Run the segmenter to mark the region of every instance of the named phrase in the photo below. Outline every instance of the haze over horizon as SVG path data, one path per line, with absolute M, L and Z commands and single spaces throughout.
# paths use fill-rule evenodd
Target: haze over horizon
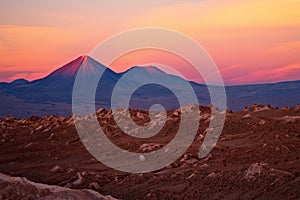
M 142 2 L 124 1 L 120 2 L 115 0 L 109 2 L 90 0 L 83 4 L 76 0 L 71 4 L 67 1 L 45 1 L 41 2 L 32 0 L 21 2 L 12 0 L 1 2 L 0 15 L 0 82 L 5 81 L 9 82 L 19 78 L 24 78 L 30 80 L 41 78 L 79 56 L 89 53 L 94 47 L 107 38 L 122 31 L 134 28 L 154 26 L 174 29 L 193 38 L 206 49 L 219 68 L 226 85 L 268 83 L 295 80 L 300 80 L 300 17 L 299 12 L 300 2 L 293 0 L 285 1 L 281 0 L 275 1 L 268 0 L 238 1 L 234 0 L 224 1 L 200 1 L 191 0 L 183 2 L 178 0 L 160 2 L 156 1 Z M 155 62 L 170 66 L 184 74 L 187 79 L 199 82 L 199 77 L 194 76 L 190 65 L 182 59 L 167 52 L 147 50 L 132 52 L 121 57 L 108 67 L 117 72 L 124 71 L 132 66 Z
M 162 70 L 162 72 L 168 74 L 177 76 L 189 81 L 189 79 L 185 77 L 177 71 L 173 70 L 169 68 L 165 65 L 154 63 L 148 63 L 150 64 L 138 65 L 132 66 L 123 70 L 115 71 L 112 69 L 113 72 L 123 74 L 121 73 L 125 73 L 128 71 L 137 67 L 143 67 L 150 73 L 154 70 Z M 89 55 L 82 55 L 80 56 L 75 58 L 62 66 L 57 67 L 56 69 L 50 72 L 49 73 L 33 79 L 27 79 L 23 77 L 18 78 L 10 81 L 0 81 L 0 83 L 12 83 L 16 81 L 22 80 L 31 82 L 32 81 L 40 80 L 45 78 L 57 71 L 61 69 L 65 66 L 70 64 L 70 63 L 75 61 L 84 59 L 89 58 L 96 61 L 101 64 L 103 64 Z M 259 84 L 269 84 L 274 83 L 289 82 L 300 81 L 300 80 L 296 79 L 298 80 L 291 80 L 274 82 L 258 83 Z M 249 85 L 255 85 L 256 83 L 241 84 L 237 83 L 238 84 L 225 84 L 226 86 Z M 76 76 L 76 74 L 78 69 L 77 68 L 72 72 L 72 76 Z M 193 81 L 196 83 L 201 84 L 205 84 L 205 82 L 201 80 L 202 81 Z M 110 67 L 104 66 L 108 68 Z

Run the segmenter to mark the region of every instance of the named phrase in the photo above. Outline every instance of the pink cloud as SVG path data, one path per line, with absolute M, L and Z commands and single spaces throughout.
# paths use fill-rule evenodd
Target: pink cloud
M 232 78 L 228 81 L 235 84 L 242 82 L 247 83 L 254 83 L 252 82 L 258 83 L 262 83 L 275 82 L 291 80 L 299 80 L 300 78 L 300 63 L 293 63 L 295 64 L 291 64 L 277 68 L 273 69 L 267 69 L 269 68 L 259 70 L 248 74 L 245 74 L 242 76 Z M 247 80 L 249 81 L 244 81 Z

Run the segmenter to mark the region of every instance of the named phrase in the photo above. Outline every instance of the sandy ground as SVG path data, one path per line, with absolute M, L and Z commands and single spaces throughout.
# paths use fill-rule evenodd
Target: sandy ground
M 201 113 L 200 124 L 196 138 L 190 148 L 174 163 L 160 170 L 149 173 L 139 174 L 124 173 L 107 167 L 95 159 L 85 148 L 81 142 L 75 129 L 72 117 L 66 118 L 54 116 L 19 119 L 12 118 L 0 119 L 0 173 L 0 199 L 34 199 L 43 198 L 54 199 L 51 188 L 45 192 L 36 192 L 41 188 L 35 187 L 37 183 L 44 184 L 43 187 L 58 187 L 67 191 L 68 196 L 77 199 L 109 198 L 126 199 L 283 199 L 300 199 L 300 108 L 273 109 L 266 106 L 254 106 L 240 112 L 232 113 L 227 113 L 225 125 L 221 136 L 217 144 L 207 157 L 203 159 L 198 159 L 198 153 L 209 124 L 210 107 L 200 107 Z M 162 131 L 156 136 L 145 139 L 136 139 L 124 134 L 116 126 L 110 111 L 100 110 L 98 114 L 99 121 L 111 141 L 122 148 L 135 152 L 147 152 L 155 150 L 167 144 L 174 136 L 178 128 L 180 111 L 168 111 L 168 120 Z M 146 112 L 132 111 L 132 117 L 139 125 L 150 121 Z M 26 177 L 26 182 L 23 187 L 18 178 L 11 177 Z M 96 196 L 101 194 L 105 196 Z

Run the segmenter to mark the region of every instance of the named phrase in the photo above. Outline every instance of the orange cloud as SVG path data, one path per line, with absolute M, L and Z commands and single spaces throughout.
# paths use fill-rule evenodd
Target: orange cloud
M 186 3 L 175 5 L 165 6 L 151 10 L 137 18 L 132 19 L 129 24 L 130 27 L 151 26 L 165 27 L 178 30 L 194 38 L 205 47 L 220 69 L 226 82 L 242 83 L 259 81 L 264 83 L 264 77 L 260 75 L 259 79 L 253 76 L 253 79 L 243 78 L 245 74 L 258 74 L 261 70 L 266 69 L 280 73 L 275 69 L 281 66 L 286 66 L 292 63 L 298 63 L 300 60 L 300 51 L 299 46 L 300 36 L 300 2 L 295 0 L 279 0 L 277 1 L 267 0 L 239 1 L 233 0 L 228 1 L 209 1 L 193 3 Z M 278 74 L 278 80 L 288 79 L 291 77 L 284 74 Z M 228 68 L 228 66 L 236 66 L 232 68 Z
M 39 78 L 37 75 L 48 73 L 65 63 L 76 57 L 76 52 L 80 54 L 83 49 L 88 49 L 86 44 L 82 41 L 78 35 L 74 35 L 73 31 L 65 29 L 49 27 L 27 26 L 15 26 L 1 25 L 0 28 L 0 73 L 9 72 L 30 71 L 36 72 L 35 75 L 26 76 L 30 79 Z
M 159 26 L 179 29 L 188 32 L 192 31 L 192 30 L 204 32 L 212 29 L 217 30 L 246 28 L 248 29 L 254 27 L 279 27 L 298 26 L 300 23 L 300 18 L 299 14 L 300 2 L 296 0 L 279 0 L 275 1 L 271 0 L 260 0 L 244 1 L 230 0 L 228 1 L 203 1 L 195 3 L 185 3 L 167 6 L 163 6 L 153 9 L 130 21 L 129 25 L 133 26 L 141 24 L 145 26 Z
M 220 69 L 226 83 L 264 82 L 266 77 L 259 75 L 269 72 L 279 73 L 271 80 L 288 80 L 294 77 L 291 73 L 284 73 L 277 70 L 283 66 L 289 66 L 300 62 L 300 13 L 300 2 L 296 0 L 253 0 L 249 1 L 243 0 L 229 0 L 227 1 L 207 1 L 176 3 L 169 5 L 156 3 L 148 8 L 147 3 L 140 3 L 140 7 L 132 8 L 135 12 L 130 9 L 126 10 L 126 2 L 115 4 L 107 4 L 109 8 L 99 12 L 101 4 L 97 1 L 94 5 L 86 4 L 79 6 L 72 5 L 75 10 L 65 10 L 64 8 L 43 10 L 31 8 L 33 12 L 26 12 L 18 7 L 18 11 L 24 19 L 12 18 L 7 10 L 3 9 L 7 21 L 13 24 L 25 24 L 26 21 L 37 25 L 35 26 L 0 25 L 0 73 L 27 75 L 21 73 L 34 72 L 35 76 L 29 76 L 30 80 L 34 77 L 51 71 L 82 54 L 87 54 L 101 41 L 112 34 L 127 29 L 148 26 L 155 26 L 169 28 L 180 31 L 192 37 L 205 47 Z M 161 63 L 172 66 L 179 71 L 184 71 L 184 75 L 193 81 L 195 77 L 193 71 L 187 64 L 173 56 L 164 54 L 158 55 L 148 52 L 144 55 L 140 52 L 130 55 L 126 58 L 122 58 L 113 65 L 115 70 L 122 71 L 135 64 L 154 63 Z M 68 1 L 62 1 L 63 5 L 69 5 Z M 111 12 L 110 8 L 114 8 L 114 12 Z M 0 76 L 1 81 L 5 80 Z

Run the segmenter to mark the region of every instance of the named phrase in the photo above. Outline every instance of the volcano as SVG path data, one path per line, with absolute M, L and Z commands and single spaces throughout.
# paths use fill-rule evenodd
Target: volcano
M 83 55 L 85 56 L 81 56 L 74 60 L 68 63 L 62 67 L 56 70 L 44 78 L 34 81 L 30 84 L 36 86 L 38 85 L 42 85 L 40 86 L 51 88 L 56 90 L 57 89 L 61 90 L 62 87 L 69 90 L 73 88 L 73 85 L 77 74 L 80 68 L 82 68 L 82 72 L 87 76 L 91 75 L 95 73 L 95 71 L 101 71 L 102 73 L 106 72 L 108 74 L 104 74 L 108 77 L 107 81 L 111 81 L 109 80 L 114 79 L 118 76 L 115 72 L 112 71 L 108 68 L 96 61 L 90 57 Z
M 154 80 L 162 82 L 169 83 L 173 89 L 180 93 L 185 94 L 182 86 L 188 82 L 194 90 L 200 105 L 206 105 L 210 104 L 210 97 L 206 85 L 195 83 L 174 75 L 169 74 L 154 66 L 143 67 L 135 66 L 122 73 L 117 73 L 108 68 L 87 55 L 81 56 L 59 68 L 45 77 L 31 82 L 24 79 L 16 80 L 10 83 L 0 83 L 0 117 L 7 117 L 11 116 L 20 118 L 32 116 L 56 115 L 67 116 L 72 114 L 72 97 L 73 87 L 77 74 L 80 68 L 84 77 L 89 78 L 98 72 L 102 73 L 95 96 L 96 104 L 96 108 L 102 107 L 107 109 L 111 109 L 111 99 L 112 93 L 117 82 L 124 76 L 126 76 L 126 82 L 122 85 L 123 93 L 127 92 L 129 87 L 140 82 Z M 226 86 L 228 108 L 237 111 L 255 104 L 269 104 L 274 107 L 295 106 L 300 102 L 300 81 L 292 81 L 279 83 L 248 85 Z M 130 103 L 130 108 L 143 109 L 147 109 L 153 104 L 161 104 L 167 109 L 177 109 L 179 106 L 177 99 L 170 89 L 156 84 L 147 84 L 137 89 L 132 96 Z M 118 95 L 119 103 L 123 100 L 122 95 Z M 188 102 L 188 96 L 186 96 Z

